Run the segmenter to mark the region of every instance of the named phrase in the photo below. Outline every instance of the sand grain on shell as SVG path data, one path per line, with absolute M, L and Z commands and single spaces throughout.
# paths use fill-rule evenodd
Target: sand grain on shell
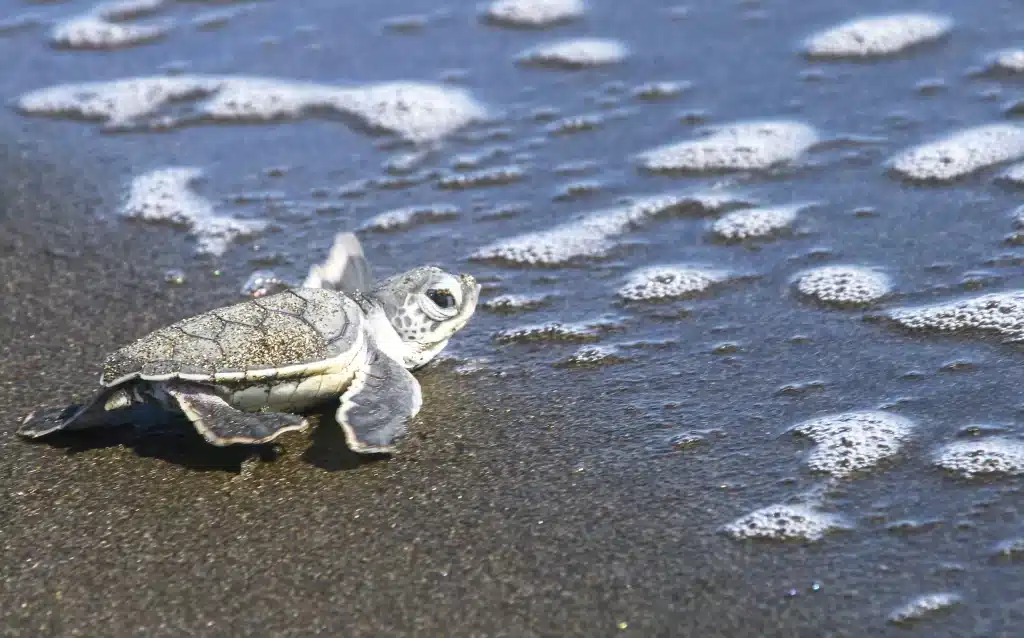
M 818 58 L 867 58 L 894 55 L 918 45 L 936 40 L 947 34 L 953 26 L 953 21 L 948 17 L 925 13 L 901 14 L 858 18 L 816 34 L 807 39 L 803 45 L 807 56 Z
M 1024 128 L 1010 124 L 997 123 L 972 128 L 957 132 L 946 137 L 911 148 L 889 160 L 888 165 L 891 170 L 905 178 L 917 181 L 951 181 L 996 164 L 1014 160 L 1024 157 Z
M 761 170 L 796 160 L 820 139 L 814 127 L 800 122 L 781 120 L 773 120 L 732 123 L 711 129 L 711 134 L 705 137 L 658 147 L 640 154 L 638 158 L 641 166 L 649 171 L 662 172 L 694 172 L 752 170 Z
M 200 169 L 188 167 L 171 167 L 156 170 L 137 176 L 132 182 L 121 211 L 124 216 L 145 221 L 171 223 L 188 227 L 198 240 L 198 251 L 205 254 L 220 255 L 225 252 L 229 243 L 239 237 L 254 235 L 265 229 L 267 223 L 257 220 L 244 220 L 218 214 L 215 210 L 212 203 L 199 195 L 191 187 L 203 175 Z
M 24 114 L 75 117 L 101 121 L 110 127 L 173 128 L 204 119 L 222 122 L 245 121 L 255 122 L 304 117 L 316 110 L 327 110 L 356 119 L 365 127 L 389 132 L 413 142 L 426 142 L 438 140 L 470 123 L 486 117 L 487 109 L 464 90 L 421 82 L 394 82 L 348 87 L 256 77 L 230 76 L 183 75 L 167 77 L 138 77 L 112 81 L 59 85 L 26 93 L 17 99 L 17 106 Z M 161 111 L 173 102 L 180 107 L 185 100 L 194 101 L 191 112 L 184 115 L 161 115 Z

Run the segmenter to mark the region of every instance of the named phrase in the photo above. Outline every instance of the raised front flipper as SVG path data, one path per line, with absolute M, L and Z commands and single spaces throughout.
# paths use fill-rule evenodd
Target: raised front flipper
M 416 378 L 400 364 L 372 347 L 368 352 L 366 363 L 356 374 L 349 387 L 343 395 L 335 417 L 344 430 L 348 446 L 354 451 L 360 453 L 392 453 L 394 442 L 406 432 L 408 421 L 417 414 L 422 404 L 420 386 Z
M 307 421 L 299 415 L 275 412 L 244 412 L 236 409 L 215 394 L 211 388 L 199 385 L 179 384 L 168 384 L 167 391 L 177 402 L 182 411 L 202 436 L 211 444 L 221 446 L 236 444 L 262 444 L 270 442 L 285 432 L 306 429 Z
M 367 292 L 373 287 L 373 277 L 370 265 L 356 236 L 352 233 L 339 233 L 336 237 L 327 259 L 321 264 L 313 265 L 302 287 L 329 289 L 347 293 L 359 291 Z

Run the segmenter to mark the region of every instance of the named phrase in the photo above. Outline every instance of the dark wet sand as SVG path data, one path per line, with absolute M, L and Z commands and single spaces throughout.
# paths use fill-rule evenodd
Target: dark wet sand
M 123 431 L 58 438 L 45 444 L 28 444 L 12 434 L 20 418 L 39 405 L 59 405 L 88 396 L 105 351 L 191 311 L 235 300 L 235 290 L 216 279 L 171 288 L 162 282 L 164 255 L 180 250 L 166 232 L 83 222 L 114 195 L 93 189 L 87 174 L 34 152 L 25 157 L 10 146 L 2 151 L 0 278 L 5 285 L 0 345 L 5 366 L 0 391 L 4 427 L 0 431 L 1 498 L 0 633 L 6 636 L 359 635 L 704 635 L 708 636 L 821 635 L 855 599 L 827 597 L 785 600 L 781 592 L 815 578 L 814 550 L 753 552 L 692 531 L 714 525 L 716 492 L 700 480 L 689 494 L 661 482 L 662 467 L 594 457 L 615 445 L 615 435 L 596 430 L 580 397 L 563 396 L 528 378 L 474 378 L 472 387 L 444 368 L 423 373 L 426 407 L 400 458 L 363 462 L 346 451 L 333 428 L 285 440 L 282 456 L 240 479 L 238 451 L 211 449 L 185 427 L 139 437 Z M 786 561 L 785 576 L 775 577 L 772 562 Z

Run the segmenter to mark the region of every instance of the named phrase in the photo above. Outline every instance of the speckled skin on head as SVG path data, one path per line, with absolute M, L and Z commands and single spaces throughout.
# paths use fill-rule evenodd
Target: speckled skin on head
M 153 402 L 183 413 L 209 442 L 216 445 L 266 443 L 286 432 L 308 427 L 301 413 L 331 400 L 341 399 L 337 415 L 350 447 L 357 452 L 389 452 L 421 405 L 420 386 L 409 370 L 425 365 L 474 314 L 480 287 L 470 275 L 455 276 L 435 267 L 421 267 L 372 285 L 367 276 L 349 282 L 352 291 L 300 287 L 205 313 L 164 327 L 111 354 L 104 363 L 100 392 L 93 401 L 70 415 L 46 411 L 28 416 L 18 433 L 27 438 L 38 438 L 57 431 L 96 427 L 109 423 L 108 413 L 139 402 Z

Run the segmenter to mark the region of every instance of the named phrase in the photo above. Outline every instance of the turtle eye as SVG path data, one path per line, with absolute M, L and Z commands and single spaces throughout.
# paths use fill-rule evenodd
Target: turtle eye
M 436 305 L 442 309 L 451 309 L 457 304 L 454 296 L 448 289 L 438 288 L 433 288 L 426 291 L 426 296 Z

